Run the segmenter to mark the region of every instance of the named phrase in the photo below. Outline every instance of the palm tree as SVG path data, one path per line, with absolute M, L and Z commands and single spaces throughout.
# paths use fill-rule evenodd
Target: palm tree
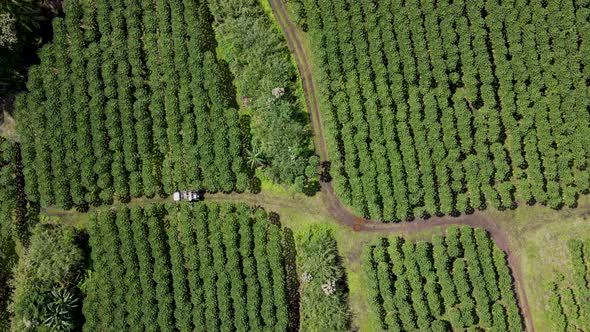
M 250 166 L 253 170 L 260 167 L 264 166 L 266 161 L 265 159 L 262 151 L 258 145 L 253 143 L 251 149 L 247 150 L 247 159 Z
M 52 298 L 51 302 L 47 304 L 47 317 L 43 322 L 44 325 L 52 330 L 61 331 L 69 331 L 73 329 L 74 325 L 74 319 L 72 313 L 74 309 L 78 307 L 76 298 L 65 288 L 53 289 L 51 293 Z

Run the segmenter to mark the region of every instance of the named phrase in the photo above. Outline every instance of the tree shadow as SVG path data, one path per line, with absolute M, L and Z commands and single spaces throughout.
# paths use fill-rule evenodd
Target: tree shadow
M 303 193 L 307 196 L 311 197 L 313 196 L 321 190 L 321 186 L 319 182 L 315 180 L 311 180 L 306 183 L 303 189 Z
M 300 321 L 300 314 L 299 310 L 300 306 L 299 283 L 296 265 L 296 258 L 297 254 L 293 232 L 290 228 L 286 227 L 284 229 L 284 243 L 283 247 L 285 263 L 286 279 L 286 291 L 289 302 L 290 314 L 288 331 L 299 331 Z

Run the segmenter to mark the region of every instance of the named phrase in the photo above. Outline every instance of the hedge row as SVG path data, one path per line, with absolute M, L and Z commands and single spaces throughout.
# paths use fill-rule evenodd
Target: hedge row
M 21 155 L 21 145 L 1 136 L 0 137 L 0 286 L 0 330 L 8 329 L 9 317 L 9 301 L 13 290 L 10 281 L 13 276 L 15 266 L 19 258 L 17 253 L 29 247 L 32 227 L 38 222 L 39 205 L 28 202 L 24 190 L 24 179 Z
M 5 322 L 0 324 L 0 329 L 8 329 L 9 315 L 8 307 L 11 290 L 9 283 L 13 268 L 17 261 L 16 244 L 13 235 L 13 216 L 16 206 L 16 201 L 15 196 L 16 192 L 15 173 L 15 145 L 10 142 L 5 138 L 0 136 L 0 286 L 0 321 Z

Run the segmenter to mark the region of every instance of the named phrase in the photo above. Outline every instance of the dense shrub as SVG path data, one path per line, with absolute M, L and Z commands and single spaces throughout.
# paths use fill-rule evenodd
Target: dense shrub
M 219 42 L 219 52 L 222 58 L 227 61 L 234 77 L 239 99 L 242 100 L 242 108 L 249 111 L 252 117 L 252 145 L 249 156 L 251 166 L 262 166 L 263 170 L 273 181 L 294 184 L 303 190 L 299 182 L 312 182 L 317 180 L 316 172 L 306 173 L 306 168 L 310 163 L 309 159 L 313 154 L 310 139 L 309 121 L 305 109 L 305 104 L 300 92 L 296 66 L 291 58 L 287 44 L 280 31 L 266 14 L 259 0 L 217 0 L 209 2 Z M 272 95 L 275 88 L 284 88 L 283 95 Z M 254 158 L 263 158 L 258 163 Z
M 307 31 L 307 20 L 306 16 L 305 7 L 303 0 L 289 0 L 287 2 L 289 10 L 290 15 L 293 20 L 302 30 Z
M 301 331 L 349 331 L 350 317 L 348 306 L 348 290 L 344 271 L 338 251 L 337 244 L 329 228 L 315 225 L 306 228 L 296 234 L 297 258 L 297 268 L 299 276 L 301 301 L 300 324 Z
M 4 99 L 8 95 L 25 88 L 27 68 L 38 60 L 33 53 L 50 37 L 51 25 L 51 18 L 60 13 L 60 3 L 46 0 L 14 0 L 0 2 L 0 96 L 9 108 L 10 98 Z M 3 114 L 0 114 L 0 124 L 4 122 Z
M 14 289 L 12 327 L 12 331 L 40 330 L 39 331 L 61 330 L 69 331 L 80 327 L 82 320 L 81 310 L 82 298 L 77 285 L 82 278 L 85 259 L 84 244 L 82 234 L 70 227 L 44 224 L 40 224 L 32 230 L 31 242 L 27 252 L 20 259 L 14 273 L 13 284 Z

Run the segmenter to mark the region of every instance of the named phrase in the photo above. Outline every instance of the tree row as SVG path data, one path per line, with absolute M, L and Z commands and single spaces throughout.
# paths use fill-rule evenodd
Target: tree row
M 306 18 L 312 46 L 322 110 L 328 134 L 327 139 L 334 172 L 334 186 L 337 194 L 360 214 L 377 220 L 400 220 L 428 215 L 466 212 L 487 207 L 510 208 L 519 202 L 540 203 L 555 208 L 575 205 L 579 194 L 586 192 L 590 187 L 586 163 L 590 97 L 587 90 L 584 48 L 586 35 L 577 33 L 587 27 L 587 8 L 558 0 L 548 1 L 546 5 L 518 0 L 500 4 L 496 1 L 439 1 L 435 3 L 421 0 L 351 1 L 305 0 Z

